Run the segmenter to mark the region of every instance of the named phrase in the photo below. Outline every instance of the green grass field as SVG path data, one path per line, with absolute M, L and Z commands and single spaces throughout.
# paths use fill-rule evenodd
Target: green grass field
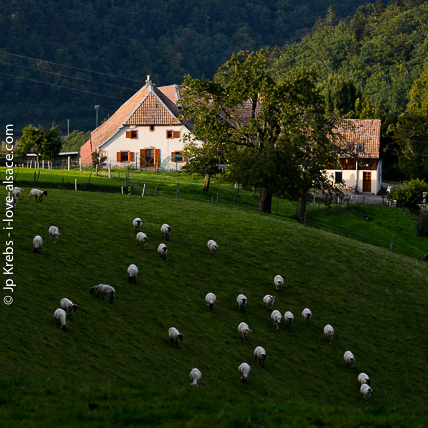
M 249 209 L 241 209 L 191 197 L 191 189 L 187 198 L 130 196 L 114 193 L 64 190 L 49 185 L 47 198 L 40 203 L 28 199 L 30 184 L 20 198 L 13 221 L 14 281 L 13 304 L 0 308 L 0 426 L 339 426 L 424 426 L 427 415 L 427 266 L 421 261 L 377 245 L 301 225 L 285 215 L 267 215 L 250 208 L 254 198 L 248 193 Z M 265 294 L 276 294 L 275 309 L 292 311 L 296 319 L 291 329 L 274 327 L 262 299 Z M 80 306 L 65 332 L 59 330 L 52 315 L 64 296 Z M 114 304 L 89 294 L 89 288 L 100 283 L 110 284 L 117 290 Z M 372 378 L 373 394 L 367 407 L 360 393 L 357 375 L 363 371 Z M 173 226 L 165 263 L 155 249 L 163 239 L 159 228 L 165 222 Z M 137 246 L 131 219 L 138 216 L 143 220 L 142 230 L 149 236 L 147 251 Z M 185 336 L 178 349 L 168 341 L 168 327 L 176 326 Z M 269 356 L 263 369 L 254 361 L 253 350 L 261 344 Z M 240 382 L 237 367 L 245 360 L 251 367 L 248 386 Z M 139 267 L 138 284 L 128 284 L 125 271 L 131 262 Z M 203 372 L 199 389 L 191 388 L 188 375 L 193 366 Z M 237 325 L 245 320 L 253 331 L 245 342 L 238 336 Z M 322 328 L 329 322 L 336 329 L 331 346 L 324 341 Z M 246 313 L 240 313 L 235 299 L 240 292 L 249 297 Z M 41 255 L 32 252 L 32 238 L 38 233 L 44 240 Z M 209 312 L 203 297 L 210 291 L 218 297 L 213 312 Z M 56 245 L 49 240 L 48 228 L 57 225 L 62 237 Z M 285 288 L 277 294 L 272 280 L 277 273 L 285 277 Z M 216 258 L 210 255 L 205 242 L 214 238 L 220 246 Z M 355 367 L 348 368 L 342 356 L 349 349 L 356 357 Z M 307 327 L 300 315 L 304 307 L 310 307 L 314 316 Z M 180 190 L 196 185 L 202 194 L 200 181 L 183 180 Z M 213 192 L 232 192 L 236 190 L 213 183 Z M 360 233 L 375 225 L 375 219 L 359 224 Z M 3 186 L 0 195 L 4 199 L 6 193 Z M 342 217 L 332 220 L 337 226 Z M 391 233 L 386 223 L 385 236 Z

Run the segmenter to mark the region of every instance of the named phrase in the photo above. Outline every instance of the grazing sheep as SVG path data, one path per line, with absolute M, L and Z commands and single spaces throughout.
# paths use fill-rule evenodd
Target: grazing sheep
M 128 283 L 132 282 L 137 283 L 137 279 L 138 269 L 136 265 L 134 264 L 130 264 L 127 270 L 127 273 Z
M 33 240 L 33 252 L 36 253 L 41 253 L 41 247 L 43 243 L 43 240 L 40 235 L 36 235 Z
M 267 357 L 265 349 L 260 346 L 257 346 L 254 351 L 255 358 L 256 360 L 259 359 L 259 361 L 260 365 L 264 367 L 265 360 Z
M 183 334 L 179 333 L 179 331 L 174 327 L 170 327 L 172 328 L 169 328 L 168 332 L 170 340 L 170 341 L 175 343 L 177 348 L 178 348 L 178 342 L 179 340 L 182 341 L 184 336 Z
M 248 337 L 249 332 L 253 331 L 252 330 L 248 328 L 250 327 L 244 322 L 241 322 L 238 327 L 238 331 L 241 335 L 244 340 L 245 342 L 246 340 L 247 335 Z
M 162 257 L 165 262 L 166 258 L 168 250 L 167 246 L 163 243 L 161 243 L 158 248 L 158 252 L 160 256 L 161 257 Z
M 302 315 L 306 323 L 307 326 L 309 322 L 309 321 L 312 316 L 312 312 L 307 308 L 306 308 L 302 311 Z
M 327 324 L 324 328 L 324 334 L 325 336 L 327 341 L 329 341 L 330 345 L 332 341 L 332 337 L 334 333 L 334 331 L 333 327 L 329 324 Z
M 33 196 L 35 196 L 36 202 L 39 201 L 41 202 L 43 200 L 43 196 L 46 196 L 47 198 L 47 191 L 43 191 L 38 189 L 32 189 L 30 192 L 29 196 L 31 200 L 32 195 Z
M 367 384 L 362 384 L 360 388 L 360 391 L 363 396 L 366 400 L 366 405 L 368 405 L 368 400 L 372 393 L 372 388 Z
M 215 241 L 211 240 L 210 239 L 207 243 L 207 248 L 208 246 L 211 255 L 216 255 L 217 249 L 218 251 L 219 246 Z
M 272 319 L 275 326 L 276 326 L 277 330 L 279 329 L 279 325 L 281 321 L 282 317 L 281 313 L 277 310 L 274 310 L 271 314 L 271 319 Z
M 291 325 L 294 319 L 294 315 L 289 311 L 288 311 L 284 313 L 284 319 L 286 324 L 290 329 L 291 327 Z
M 97 297 L 101 294 L 103 300 L 103 296 L 105 295 L 110 298 L 109 299 L 109 300 L 112 305 L 114 298 L 115 294 L 115 290 L 112 286 L 103 284 L 100 284 L 96 286 L 90 288 L 90 294 L 92 294 L 96 291 L 98 292 Z
M 247 363 L 243 362 L 238 368 L 238 370 L 241 375 L 241 381 L 244 383 L 248 383 L 248 376 L 250 371 L 250 367 Z
M 64 331 L 66 331 L 67 327 L 66 322 L 66 313 L 63 309 L 59 308 L 54 312 L 54 318 L 57 320 L 60 327 Z
M 63 298 L 60 302 L 61 309 L 62 309 L 67 313 L 69 314 L 70 320 L 73 320 L 72 315 L 73 310 L 75 312 L 77 311 L 78 307 L 77 305 L 72 303 L 72 301 L 67 298 Z
M 371 384 L 371 380 L 368 376 L 368 375 L 364 373 L 360 373 L 358 376 L 358 380 L 362 386 L 362 384 L 372 385 Z
M 344 354 L 344 358 L 346 362 L 348 367 L 350 366 L 353 367 L 353 365 L 356 360 L 355 360 L 354 356 L 351 351 L 346 351 Z
M 276 275 L 274 279 L 274 283 L 276 287 L 277 291 L 280 291 L 284 283 L 284 279 L 280 275 Z
M 237 302 L 239 306 L 240 309 L 244 312 L 245 312 L 246 302 L 247 304 L 247 299 L 245 295 L 241 294 L 237 296 Z
M 54 238 L 54 243 L 56 243 L 59 239 L 60 234 L 58 228 L 55 226 L 51 226 L 49 229 L 49 231 L 50 239 Z
M 198 387 L 198 383 L 202 376 L 200 370 L 196 368 L 193 368 L 190 373 L 190 378 L 192 382 L 190 385 L 193 386 Z
M 139 233 L 141 225 L 142 224 L 142 220 L 139 218 L 134 218 L 133 223 L 134 228 L 136 232 L 138 231 Z
M 142 232 L 138 232 L 136 236 L 137 241 L 138 241 L 137 245 L 141 245 L 141 247 L 143 243 L 146 250 L 146 247 L 148 239 L 146 234 Z
M 170 232 L 172 228 L 167 224 L 163 224 L 161 227 L 161 231 L 163 234 L 166 240 L 169 240 L 170 236 Z
M 264 305 L 265 304 L 268 308 L 268 310 L 271 310 L 273 306 L 275 298 L 275 296 L 267 295 L 263 298 Z
M 207 302 L 210 312 L 213 308 L 213 306 L 216 300 L 216 296 L 212 293 L 208 293 L 205 298 L 206 303 Z
M 8 202 L 8 198 L 6 198 L 6 210 L 10 210 L 14 211 L 16 210 L 16 206 L 18 201 L 18 198 L 15 197 L 14 196 L 10 202 Z
M 13 187 L 12 192 L 12 196 L 18 199 L 19 199 L 20 195 L 23 190 L 22 188 L 17 187 Z

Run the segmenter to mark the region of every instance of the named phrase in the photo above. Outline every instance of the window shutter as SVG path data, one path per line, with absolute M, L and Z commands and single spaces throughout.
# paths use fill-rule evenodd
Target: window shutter
M 134 153 L 133 152 L 129 152 L 129 161 L 132 162 L 133 162 L 134 158 Z
M 160 167 L 160 149 L 156 149 L 154 150 L 155 154 L 155 167 Z
M 121 153 L 119 152 L 117 152 L 117 162 L 120 162 L 121 160 Z
M 173 131 L 173 138 L 179 138 L 179 131 Z
M 126 131 L 126 138 L 131 138 L 131 131 Z

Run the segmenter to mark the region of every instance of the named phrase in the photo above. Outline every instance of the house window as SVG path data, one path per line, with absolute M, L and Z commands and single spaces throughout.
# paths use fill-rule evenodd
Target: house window
M 178 138 L 180 137 L 180 133 L 179 131 L 167 130 L 166 133 L 166 138 L 169 139 Z
M 357 146 L 357 150 L 362 152 L 363 150 L 364 152 L 364 144 L 362 143 L 358 143 Z
M 138 139 L 138 131 L 136 130 L 129 130 L 131 131 L 126 131 L 126 138 L 137 139 Z
M 155 126 L 154 125 L 150 125 L 149 128 L 150 131 L 153 132 L 155 131 Z
M 127 162 L 128 160 L 128 152 L 120 152 L 121 157 L 120 160 L 122 162 Z
M 336 184 L 341 183 L 342 183 L 342 173 L 341 171 L 339 172 L 336 171 L 335 174 L 335 182 Z
M 182 151 L 176 151 L 171 153 L 172 162 L 187 162 L 188 158 L 184 152 Z
M 354 143 L 350 142 L 347 144 L 347 150 L 349 151 L 353 151 L 354 149 Z
M 117 152 L 117 161 L 120 162 L 133 162 L 134 159 L 133 152 L 127 151 L 119 151 L 121 152 Z

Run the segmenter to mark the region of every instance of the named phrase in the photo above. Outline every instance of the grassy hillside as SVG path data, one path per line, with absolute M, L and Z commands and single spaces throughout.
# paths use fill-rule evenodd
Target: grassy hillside
M 0 355 L 0 426 L 38 426 L 69 424 L 114 426 L 136 424 L 183 426 L 217 425 L 263 426 L 277 424 L 300 426 L 370 424 L 404 426 L 412 417 L 416 426 L 422 423 L 427 401 L 426 284 L 428 269 L 424 263 L 340 236 L 304 227 L 286 218 L 195 201 L 170 198 L 143 198 L 117 194 L 65 191 L 53 188 L 41 204 L 28 199 L 28 188 L 19 201 L 13 224 L 15 290 L 11 306 L 2 305 L 0 316 L 2 351 Z M 262 301 L 264 294 L 276 294 L 275 310 L 294 312 L 295 322 L 290 331 L 282 324 L 277 332 Z M 56 326 L 53 313 L 64 296 L 80 306 L 65 334 Z M 357 375 L 364 370 L 373 380 L 374 393 L 367 408 L 359 392 Z M 159 228 L 165 221 L 173 227 L 166 262 L 162 261 L 155 250 L 163 239 Z M 89 294 L 90 287 L 100 283 L 110 284 L 116 288 L 115 304 Z M 142 230 L 150 237 L 147 250 L 137 247 L 131 219 L 138 216 L 143 220 Z M 173 325 L 186 336 L 177 349 L 169 342 L 167 331 Z M 254 361 L 253 352 L 258 344 L 265 348 L 269 357 L 263 369 Z M 252 366 L 248 385 L 241 384 L 237 368 L 244 360 Z M 203 375 L 200 387 L 193 391 L 188 375 L 192 367 L 198 367 Z M 139 267 L 138 285 L 127 284 L 126 269 L 131 262 Z M 254 330 L 245 343 L 237 334 L 237 325 L 244 320 Z M 335 329 L 332 346 L 323 341 L 323 326 L 329 322 Z M 41 256 L 32 252 L 32 238 L 38 233 L 44 240 Z M 56 224 L 62 236 L 57 245 L 48 239 L 48 227 Z M 272 283 L 276 273 L 286 278 L 284 290 L 277 294 Z M 203 297 L 213 291 L 218 298 L 213 312 L 209 312 Z M 235 300 L 240 292 L 248 297 L 247 311 L 242 315 Z M 357 360 L 354 368 L 347 368 L 342 353 L 351 349 Z M 216 257 L 210 256 L 206 244 L 209 238 L 221 245 Z M 314 315 L 308 327 L 302 322 L 301 311 L 308 306 Z

